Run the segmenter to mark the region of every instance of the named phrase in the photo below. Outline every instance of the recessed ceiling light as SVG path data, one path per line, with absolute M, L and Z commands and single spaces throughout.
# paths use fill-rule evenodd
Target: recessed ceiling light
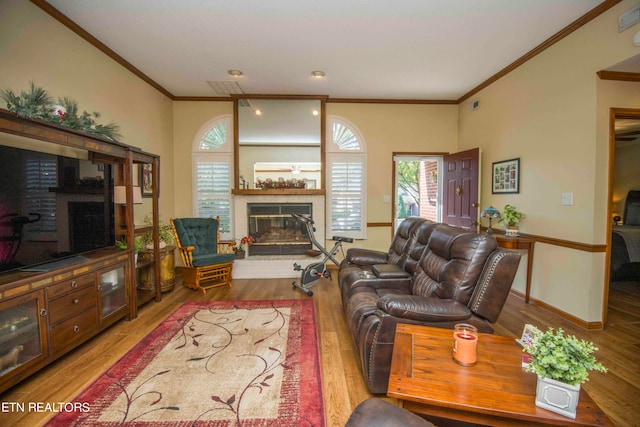
M 319 78 L 321 78 L 325 76 L 325 72 L 321 71 L 312 71 L 311 75 L 314 77 Z
M 234 77 L 239 77 L 243 75 L 243 72 L 239 70 L 230 69 L 232 70 L 228 70 L 228 74 Z
M 257 109 L 254 111 L 255 115 L 259 116 L 262 115 L 262 111 L 259 109 Z
M 313 116 L 317 116 L 319 115 L 319 111 L 315 109 L 313 111 L 312 109 L 312 114 Z

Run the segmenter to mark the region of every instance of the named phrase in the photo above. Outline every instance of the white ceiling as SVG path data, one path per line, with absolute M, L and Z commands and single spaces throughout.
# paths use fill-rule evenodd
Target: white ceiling
M 236 79 L 244 93 L 261 94 L 321 94 L 336 98 L 456 100 L 598 5 L 601 0 L 222 0 L 47 0 L 56 8 L 174 96 L 220 96 L 206 81 L 234 80 L 226 72 L 231 69 L 243 70 L 244 76 Z M 322 70 L 327 74 L 323 80 L 311 77 L 313 70 Z

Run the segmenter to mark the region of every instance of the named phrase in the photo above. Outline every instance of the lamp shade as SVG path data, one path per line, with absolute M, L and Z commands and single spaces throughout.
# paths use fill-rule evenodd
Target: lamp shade
M 115 186 L 114 189 L 114 203 L 117 204 L 125 204 L 126 202 L 126 187 L 124 186 Z
M 482 211 L 481 216 L 481 217 L 485 218 L 494 219 L 502 218 L 500 213 L 497 209 L 492 206 L 489 206 Z
M 114 186 L 114 204 L 126 204 L 126 186 Z M 139 186 L 132 187 L 133 191 L 133 204 L 142 204 L 141 190 Z

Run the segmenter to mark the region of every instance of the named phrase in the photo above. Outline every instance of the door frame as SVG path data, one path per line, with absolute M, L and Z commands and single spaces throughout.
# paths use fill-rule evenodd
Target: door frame
M 410 157 L 438 157 L 442 158 L 451 153 L 445 152 L 392 152 L 392 173 L 391 218 L 391 238 L 393 239 L 396 230 L 396 226 L 395 222 L 396 218 L 396 203 L 398 194 L 397 193 L 397 179 L 396 181 L 397 174 L 395 157 Z M 441 184 L 439 179 L 438 184 L 439 191 L 438 189 L 439 198 L 441 199 Z M 441 204 L 442 200 L 439 200 L 438 203 Z M 440 205 L 438 209 L 442 209 Z
M 610 289 L 611 250 L 612 236 L 612 220 L 611 215 L 613 212 L 613 194 L 614 180 L 615 158 L 615 124 L 617 119 L 631 119 L 640 120 L 640 109 L 622 108 L 610 108 L 609 113 L 609 136 L 608 159 L 608 185 L 607 204 L 606 225 L 606 241 L 605 264 L 605 272 L 603 296 L 602 319 L 602 324 L 604 328 L 607 324 L 608 312 L 608 304 Z

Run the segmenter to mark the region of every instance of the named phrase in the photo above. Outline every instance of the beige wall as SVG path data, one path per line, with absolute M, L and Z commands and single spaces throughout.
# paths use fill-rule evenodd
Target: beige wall
M 617 27 L 618 16 L 633 7 L 636 2 L 625 1 L 482 91 L 460 106 L 460 150 L 477 146 L 483 149 L 482 206 L 492 205 L 501 210 L 506 203 L 515 205 L 527 215 L 520 225 L 522 232 L 592 245 L 606 244 L 607 217 L 608 109 L 611 105 L 600 85 L 596 72 L 639 53 L 631 41 L 638 27 L 618 34 Z M 587 322 L 601 321 L 605 278 L 605 253 L 595 253 L 542 244 L 536 244 L 531 296 Z M 521 187 L 519 195 L 495 195 L 491 193 L 491 162 L 517 157 L 521 158 Z M 573 193 L 574 205 L 561 206 L 561 193 Z M 470 113 L 466 105 L 474 99 L 480 99 L 480 109 Z
M 173 155 L 175 167 L 174 182 L 177 190 L 175 196 L 175 213 L 176 217 L 193 215 L 192 190 L 192 148 L 196 135 L 206 123 L 219 116 L 233 113 L 233 102 L 190 102 L 182 101 L 174 103 L 173 126 L 174 131 L 173 138 Z M 229 136 L 233 141 L 233 134 Z
M 100 123 L 114 122 L 120 126 L 123 142 L 161 156 L 161 183 L 160 212 L 164 219 L 173 214 L 174 200 L 172 149 L 172 102 L 157 91 L 69 30 L 40 9 L 26 1 L 3 0 L 0 5 L 0 87 L 18 92 L 28 89 L 30 81 L 45 89 L 54 98 L 68 97 L 77 100 L 80 111 L 101 112 Z M 137 223 L 142 221 L 144 215 L 151 212 L 151 199 L 145 199 L 143 205 L 136 206 L 135 215 Z

